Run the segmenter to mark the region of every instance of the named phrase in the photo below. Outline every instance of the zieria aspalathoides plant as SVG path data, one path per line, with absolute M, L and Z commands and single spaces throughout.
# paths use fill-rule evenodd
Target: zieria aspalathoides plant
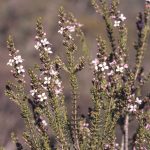
M 97 35 L 97 53 L 96 57 L 90 64 L 93 70 L 92 88 L 90 92 L 93 105 L 89 108 L 89 113 L 85 116 L 80 116 L 77 107 L 77 102 L 80 101 L 77 75 L 79 71 L 82 71 L 89 60 L 86 49 L 86 43 L 85 36 L 82 30 L 83 27 L 71 13 L 66 13 L 62 7 L 59 11 L 59 28 L 58 32 L 63 37 L 62 41 L 64 46 L 67 63 L 63 63 L 60 57 L 57 56 L 52 59 L 53 51 L 51 44 L 47 39 L 40 19 L 38 19 L 36 26 L 37 35 L 35 37 L 35 48 L 39 54 L 41 64 L 27 71 L 24 68 L 22 63 L 24 61 L 19 53 L 21 52 L 15 48 L 12 38 L 10 36 L 7 42 L 10 58 L 8 65 L 12 67 L 11 71 L 17 82 L 9 82 L 6 86 L 6 95 L 19 106 L 25 126 L 25 130 L 22 135 L 25 141 L 23 145 L 14 133 L 12 137 L 16 144 L 17 150 L 21 150 L 25 148 L 33 150 L 50 150 L 54 149 L 63 150 L 126 150 L 130 149 L 135 150 L 150 150 L 150 113 L 149 108 L 150 96 L 141 96 L 141 87 L 149 80 L 150 74 L 145 75 L 142 64 L 144 56 L 144 52 L 147 46 L 150 29 L 150 0 L 145 0 L 145 10 L 138 15 L 136 24 L 138 36 L 134 46 L 136 53 L 135 67 L 132 69 L 128 63 L 128 37 L 125 22 L 127 18 L 118 10 L 119 0 L 113 0 L 110 2 L 103 0 L 91 0 L 91 3 L 97 13 L 101 15 L 105 23 L 109 42 Z M 65 71 L 68 75 L 68 79 L 70 83 L 70 91 L 72 94 L 71 103 L 72 107 L 71 118 L 65 103 L 65 97 L 62 84 L 60 70 Z M 25 78 L 26 71 L 27 72 L 30 78 L 30 89 L 29 94 L 25 92 L 26 85 Z M 76 40 L 80 40 L 84 52 L 82 56 L 77 59 L 75 56 L 81 48 L 76 44 Z M 130 124 L 133 120 L 138 124 L 133 135 L 129 135 Z M 116 135 L 116 127 L 120 126 L 122 132 L 119 138 Z M 55 138 L 55 142 L 51 142 L 52 134 Z M 114 31 L 118 33 L 117 38 L 114 34 Z M 109 46 L 110 44 L 110 50 L 108 50 Z

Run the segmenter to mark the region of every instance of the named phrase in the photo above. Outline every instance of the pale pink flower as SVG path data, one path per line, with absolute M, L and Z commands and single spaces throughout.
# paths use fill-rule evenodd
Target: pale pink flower
M 149 130 L 150 130 L 150 124 L 147 124 L 145 128 Z
M 59 87 L 61 87 L 61 80 L 60 82 L 57 78 L 55 81 L 55 84 Z
M 57 96 L 62 93 L 62 89 L 55 89 L 55 92 L 56 96 Z
M 75 26 L 68 26 L 65 28 L 67 28 L 69 32 L 75 32 Z
M 128 68 L 128 64 L 124 64 L 124 68 L 128 69 L 126 68 Z
M 112 70 L 108 73 L 106 74 L 109 76 L 110 76 L 114 74 L 114 71 Z

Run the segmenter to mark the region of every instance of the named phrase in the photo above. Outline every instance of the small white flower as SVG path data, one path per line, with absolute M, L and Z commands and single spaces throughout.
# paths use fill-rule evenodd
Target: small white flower
M 43 101 L 47 99 L 47 97 L 45 93 L 41 93 L 43 94 L 38 95 L 39 101 L 43 102 Z
M 42 120 L 42 122 L 43 126 L 47 126 L 48 125 L 46 121 L 44 120 Z
M 61 27 L 59 31 L 58 29 L 58 33 L 63 34 L 65 28 Z
M 37 51 L 41 46 L 41 43 L 39 42 L 37 42 L 35 46 L 34 46 Z
M 48 53 L 50 54 L 54 52 L 51 51 L 51 47 L 45 47 L 44 50 Z
M 141 103 L 142 105 L 142 100 L 141 100 L 137 97 L 135 102 L 140 105 Z
M 110 69 L 109 68 L 106 63 L 107 62 L 103 62 L 103 68 L 106 70 Z
M 125 18 L 124 14 L 120 14 L 119 19 L 122 21 L 126 20 L 126 16 Z
M 106 62 L 102 62 L 104 63 L 98 65 L 101 69 L 101 71 L 108 70 L 110 68 L 108 67 Z
M 96 57 L 92 62 L 92 64 L 97 65 L 99 64 L 99 61 Z
M 16 64 L 22 63 L 23 61 L 23 60 L 20 55 L 16 56 L 14 58 Z
M 103 68 L 103 64 L 102 64 L 97 65 L 101 68 L 102 66 Z
M 136 112 L 137 108 L 137 105 L 129 105 L 128 107 L 130 112 Z
M 15 59 L 9 59 L 9 60 L 7 64 L 7 65 L 12 66 L 13 66 L 14 60 Z
M 44 81 L 45 79 L 44 84 L 50 84 L 51 77 L 44 77 Z
M 30 93 L 33 97 L 37 92 L 37 90 L 35 89 L 31 90 L 30 89 Z
M 117 66 L 116 71 L 117 72 L 123 73 L 124 69 L 124 67 Z
M 94 66 L 95 70 L 98 70 L 98 66 L 97 65 L 99 64 L 99 60 L 96 58 L 91 62 Z
M 114 23 L 114 27 L 119 27 L 121 22 L 122 21 L 119 21 L 115 20 Z
M 55 81 L 55 84 L 59 87 L 61 87 L 61 83 L 57 78 Z
M 48 38 L 43 38 L 45 39 L 41 40 L 41 43 L 45 46 L 49 44 L 50 44 L 48 40 L 46 39 Z
M 22 65 L 19 66 L 15 68 L 17 68 L 17 71 L 20 75 L 20 73 L 24 73 L 25 71 Z
M 58 72 L 52 69 L 48 72 L 50 72 L 50 75 L 54 76 L 58 75 Z

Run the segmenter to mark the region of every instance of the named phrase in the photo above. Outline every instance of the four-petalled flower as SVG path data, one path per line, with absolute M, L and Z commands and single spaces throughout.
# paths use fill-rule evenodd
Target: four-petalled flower
M 43 102 L 43 101 L 47 99 L 47 97 L 45 93 L 40 94 L 38 95 L 39 101 Z
M 14 59 L 16 64 L 22 63 L 23 62 L 23 58 L 22 60 L 21 55 L 17 55 L 19 56 L 15 56 Z
M 21 65 L 17 67 L 16 66 L 18 74 L 22 73 L 26 72 L 25 71 L 22 65 Z
M 14 59 L 9 59 L 8 63 L 7 64 L 7 65 L 12 66 L 13 66 L 14 62 Z
M 122 21 L 115 20 L 114 23 L 114 27 L 119 27 L 121 22 Z
M 49 44 L 50 44 L 48 40 L 46 39 L 48 38 L 45 38 L 41 40 L 41 43 L 45 46 Z
M 121 21 L 125 21 L 126 19 L 127 18 L 123 15 L 125 14 L 120 14 L 119 18 Z
M 44 84 L 50 84 L 51 77 L 44 77 Z

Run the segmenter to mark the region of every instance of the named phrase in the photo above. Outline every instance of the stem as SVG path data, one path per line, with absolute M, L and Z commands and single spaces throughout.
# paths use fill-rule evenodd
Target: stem
M 125 137 L 123 133 L 121 143 L 121 150 L 124 150 L 124 142 L 125 144 L 124 137 Z
M 124 142 L 125 150 L 128 150 L 128 135 L 129 137 L 128 133 L 129 119 L 129 115 L 127 113 L 125 120 L 124 130 L 125 132 Z

